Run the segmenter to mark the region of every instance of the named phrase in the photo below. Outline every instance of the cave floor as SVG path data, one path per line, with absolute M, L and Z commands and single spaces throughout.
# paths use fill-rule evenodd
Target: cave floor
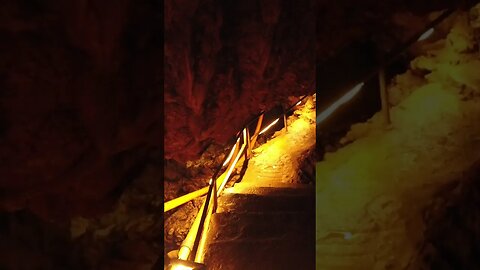
M 287 121 L 288 132 L 284 128 L 275 134 L 274 138 L 254 150 L 254 155 L 249 161 L 248 167 L 241 181 L 232 187 L 226 189 L 220 198 L 217 212 L 213 215 L 209 230 L 205 260 L 208 269 L 314 269 L 315 247 L 314 237 L 315 233 L 315 201 L 314 184 L 302 183 L 299 172 L 309 152 L 314 150 L 315 142 L 315 110 L 314 101 L 310 100 L 290 117 Z

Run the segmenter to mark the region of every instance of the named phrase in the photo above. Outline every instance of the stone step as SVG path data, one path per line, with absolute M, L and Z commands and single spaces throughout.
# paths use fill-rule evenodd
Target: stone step
M 279 239 L 267 240 L 240 240 L 211 243 L 205 257 L 205 262 L 209 270 L 250 270 L 265 269 L 286 270 L 299 269 L 306 270 L 315 269 L 315 243 L 314 239 L 291 239 L 287 240 Z
M 260 175 L 260 174 L 273 175 L 277 175 L 282 173 L 282 169 L 280 168 L 281 169 L 277 169 L 267 170 L 269 169 L 263 170 L 257 170 L 255 173 L 255 174 Z
M 281 179 L 282 177 L 282 175 L 278 173 L 267 174 L 261 173 L 263 174 L 257 174 L 255 177 L 256 181 L 261 181 L 263 179 Z
M 235 193 L 229 194 L 225 194 L 219 197 L 218 204 L 217 213 L 226 212 L 295 212 L 312 210 L 312 219 L 315 219 L 315 197 L 313 193 L 309 196 L 305 196 L 304 192 L 290 192 L 286 195 L 275 193 L 271 193 L 267 196 L 254 194 L 241 194 Z
M 294 239 L 306 238 L 313 242 L 315 241 L 315 221 L 314 216 L 315 212 L 312 208 L 311 211 L 293 212 L 264 212 L 234 213 L 218 213 L 213 215 L 210 227 L 210 230 L 215 233 L 208 242 L 213 242 L 229 240 L 248 239 Z
M 280 167 L 275 167 L 277 168 L 270 167 L 266 167 L 264 168 L 254 168 L 255 171 L 260 173 L 264 172 L 277 173 L 282 172 L 280 171 L 284 168 Z
M 257 181 L 259 182 L 255 182 L 251 181 L 253 182 L 240 182 L 235 184 L 235 186 L 244 187 L 259 187 L 257 186 L 264 187 L 271 187 L 282 188 L 301 189 L 314 189 L 314 185 L 305 184 L 297 183 L 274 182 L 263 182 Z
M 266 196 L 277 195 L 283 195 L 287 196 L 291 195 L 296 196 L 301 195 L 314 196 L 315 190 L 313 185 L 286 183 L 264 182 L 260 181 L 255 183 L 237 183 L 231 188 L 225 189 L 224 193 L 250 194 L 262 195 Z

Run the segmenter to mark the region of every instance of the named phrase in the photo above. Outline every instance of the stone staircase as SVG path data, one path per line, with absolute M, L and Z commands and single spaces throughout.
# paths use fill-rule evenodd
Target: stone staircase
M 226 189 L 219 201 L 217 212 L 212 217 L 207 240 L 208 245 L 205 260 L 208 269 L 216 270 L 283 269 L 315 269 L 315 193 L 313 185 L 278 183 L 267 181 L 258 183 L 237 183 L 234 187 Z

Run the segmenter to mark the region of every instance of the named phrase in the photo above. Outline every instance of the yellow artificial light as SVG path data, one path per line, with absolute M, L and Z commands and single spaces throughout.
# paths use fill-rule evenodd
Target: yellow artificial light
M 189 266 L 186 266 L 182 264 L 174 264 L 171 268 L 171 270 L 192 270 L 193 268 Z
M 239 138 L 233 147 L 230 153 L 229 154 L 229 155 L 225 161 L 222 166 L 226 166 L 228 164 L 232 157 L 236 149 L 238 142 L 240 138 Z
M 417 41 L 421 41 L 425 40 L 431 36 L 434 32 L 434 28 L 431 28 L 429 29 L 419 37 Z
M 259 133 L 260 134 L 264 133 L 265 132 L 279 121 L 279 118 L 278 118 L 270 124 Z
M 364 84 L 363 82 L 361 83 L 356 85 L 353 89 L 348 92 L 319 115 L 316 120 L 317 124 L 321 123 L 323 121 L 335 111 L 342 105 L 350 100 L 360 91 Z
M 242 144 L 242 146 L 239 151 L 233 162 L 233 163 L 229 168 L 225 175 L 225 177 L 219 188 L 217 192 L 220 194 L 228 180 L 231 174 L 243 152 L 245 148 L 246 144 Z
M 164 212 L 166 212 L 177 207 L 186 203 L 194 199 L 204 195 L 209 192 L 208 191 L 209 187 L 208 186 L 201 189 L 192 192 L 174 199 L 164 203 Z

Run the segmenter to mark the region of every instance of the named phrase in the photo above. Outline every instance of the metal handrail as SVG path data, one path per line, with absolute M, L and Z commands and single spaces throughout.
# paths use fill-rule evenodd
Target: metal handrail
M 209 185 L 200 189 L 181 196 L 164 203 L 164 212 L 166 212 L 176 208 L 192 200 L 202 196 L 209 192 Z M 261 117 L 263 118 L 265 111 L 261 111 L 260 113 L 251 118 L 251 120 L 247 122 L 241 130 L 235 135 L 234 140 L 229 140 L 234 142 L 241 136 L 242 130 L 246 129 L 249 131 L 248 127 Z M 288 112 L 297 106 L 299 102 L 301 102 L 310 95 L 304 95 L 294 104 L 286 109 L 284 113 Z M 258 134 L 254 134 L 253 136 L 248 135 L 250 139 L 248 144 L 255 144 Z M 215 172 L 212 178 L 215 178 L 223 168 L 225 166 L 221 165 Z M 227 156 L 226 155 L 222 163 L 226 160 Z M 255 132 L 258 133 L 259 130 Z
M 456 11 L 456 8 L 451 8 L 446 10 L 440 15 L 435 19 L 429 23 L 420 31 L 414 35 L 405 42 L 395 49 L 385 55 L 381 60 L 379 64 L 363 77 L 364 79 L 360 82 L 367 82 L 375 76 L 379 76 L 379 82 L 382 93 L 382 104 L 387 107 L 381 108 L 387 110 L 387 114 L 388 115 L 388 93 L 381 87 L 386 88 L 381 84 L 385 82 L 385 74 L 384 69 L 395 60 L 406 50 L 411 46 L 416 43 L 423 34 L 430 29 L 437 26 Z M 359 81 L 356 81 L 352 83 L 351 82 L 350 86 L 355 87 L 359 85 Z M 467 7 L 475 5 L 470 3 Z M 320 124 L 317 119 L 317 126 Z M 388 123 L 390 120 L 388 116 Z
M 210 217 L 216 210 L 218 196 L 222 191 L 231 173 L 239 160 L 245 151 L 245 160 L 251 158 L 249 154 L 253 148 L 257 138 L 260 134 L 261 127 L 265 112 L 263 111 L 257 115 L 242 128 L 234 138 L 236 143 L 230 148 L 230 152 L 234 151 L 231 155 L 225 156 L 221 164 L 212 176 L 209 186 L 183 196 L 181 198 L 187 197 L 193 199 L 192 193 L 198 192 L 194 195 L 203 196 L 206 192 L 207 196 L 200 209 L 189 231 L 180 248 L 178 258 L 186 261 L 191 260 L 192 254 L 195 253 L 194 262 L 199 263 L 203 263 L 203 254 L 202 249 L 206 240 L 206 234 Z M 226 168 L 223 179 L 219 184 L 217 180 L 222 177 L 217 177 L 224 168 L 228 158 L 232 158 Z M 305 95 L 292 106 L 283 111 L 282 115 L 284 115 L 296 106 L 309 95 Z M 257 125 L 254 134 L 250 136 L 249 126 L 257 119 Z M 173 208 L 171 203 L 168 210 Z M 242 141 L 242 146 L 239 147 L 240 141 Z M 208 188 L 208 191 L 203 191 Z

